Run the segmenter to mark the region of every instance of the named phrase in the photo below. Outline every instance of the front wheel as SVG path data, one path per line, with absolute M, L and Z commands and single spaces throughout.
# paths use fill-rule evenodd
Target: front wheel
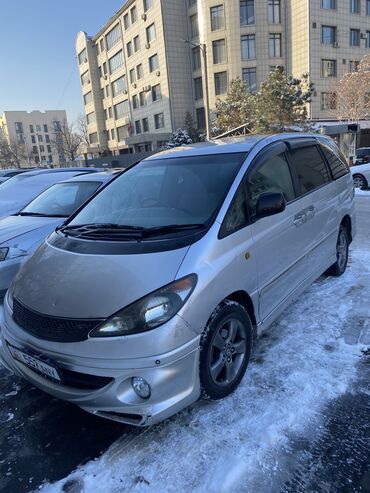
M 206 327 L 201 340 L 200 371 L 200 378 L 203 397 L 213 400 L 221 399 L 234 391 L 239 384 L 245 373 L 250 357 L 253 335 L 252 325 L 247 310 L 237 302 L 227 300 L 216 309 Z
M 365 178 L 361 175 L 354 175 L 353 178 L 354 187 L 359 189 L 363 190 L 367 189 L 367 182 Z
M 337 254 L 337 258 L 336 262 L 332 265 L 328 271 L 328 274 L 337 277 L 341 276 L 345 271 L 347 266 L 348 260 L 349 243 L 348 234 L 347 228 L 341 224 L 339 231 L 337 241 L 336 250 Z

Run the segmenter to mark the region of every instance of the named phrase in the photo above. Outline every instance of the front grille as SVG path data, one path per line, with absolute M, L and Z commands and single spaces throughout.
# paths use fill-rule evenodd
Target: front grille
M 62 368 L 58 367 L 58 372 L 62 379 L 62 384 L 68 386 L 75 388 L 86 390 L 97 390 L 104 387 L 110 383 L 114 378 L 108 377 L 98 376 L 80 373 Z
M 101 319 L 79 319 L 59 318 L 41 314 L 30 309 L 14 298 L 13 303 L 13 320 L 27 332 L 38 338 L 51 341 L 60 342 L 79 342 L 87 339 L 90 332 L 96 327 L 104 321 Z

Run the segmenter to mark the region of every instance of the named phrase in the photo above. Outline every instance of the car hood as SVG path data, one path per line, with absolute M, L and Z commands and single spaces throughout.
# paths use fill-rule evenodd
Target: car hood
M 170 251 L 140 254 L 110 255 L 88 255 L 78 254 L 57 249 L 45 242 L 33 255 L 18 273 L 14 286 L 14 297 L 32 310 L 51 316 L 74 318 L 105 318 L 110 316 L 131 303 L 174 280 L 189 247 L 182 248 Z
M 42 230 L 46 229 L 46 233 L 51 232 L 59 225 L 63 222 L 63 218 L 38 217 L 24 216 L 10 216 L 0 220 L 0 245 L 4 243 L 37 230 Z
M 19 211 L 24 206 L 24 202 L 21 200 L 16 200 L 8 201 L 0 200 L 0 219 L 6 217 Z

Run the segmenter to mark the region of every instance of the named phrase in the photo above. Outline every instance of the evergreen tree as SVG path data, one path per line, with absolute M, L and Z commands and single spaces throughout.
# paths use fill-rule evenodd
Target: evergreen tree
M 188 134 L 188 135 L 192 141 L 193 142 L 199 142 L 200 140 L 200 135 L 198 131 L 195 127 L 194 120 L 192 115 L 190 112 L 186 112 L 185 117 L 184 125 L 184 129 Z
M 189 137 L 188 132 L 184 129 L 178 129 L 174 132 L 173 132 L 169 140 L 165 146 L 164 145 L 164 149 L 168 149 L 193 143 L 192 139 Z

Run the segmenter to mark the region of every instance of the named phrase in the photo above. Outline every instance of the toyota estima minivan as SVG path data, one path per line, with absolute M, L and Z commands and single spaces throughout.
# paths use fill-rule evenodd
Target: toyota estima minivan
M 273 136 L 253 136 L 215 141 L 175 149 L 151 156 L 115 178 L 51 235 L 21 269 L 5 297 L 1 355 L 6 366 L 53 396 L 70 401 L 99 416 L 141 426 L 156 423 L 182 409 L 202 396 L 217 399 L 227 396 L 238 386 L 247 368 L 253 338 L 269 326 L 292 300 L 326 270 L 338 276 L 346 270 L 349 244 L 355 233 L 353 183 L 345 160 L 330 138 L 306 134 L 281 134 Z

